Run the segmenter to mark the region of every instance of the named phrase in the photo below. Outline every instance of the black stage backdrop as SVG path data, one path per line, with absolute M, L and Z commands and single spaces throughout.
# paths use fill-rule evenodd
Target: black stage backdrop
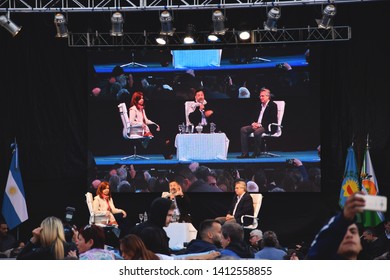
M 23 26 L 21 33 L 13 39 L 4 29 L 0 30 L 1 91 L 0 98 L 1 109 L 0 114 L 0 194 L 1 204 L 11 158 L 10 146 L 15 136 L 19 146 L 19 159 L 30 219 L 19 227 L 20 239 L 27 239 L 34 227 L 38 226 L 41 220 L 49 215 L 64 217 L 66 206 L 76 207 L 75 224 L 82 225 L 89 220 L 84 194 L 86 189 L 87 175 L 88 117 L 87 48 L 69 48 L 65 40 L 54 40 L 54 28 L 51 14 L 13 14 L 13 20 Z M 387 21 L 384 14 L 389 5 L 385 2 L 338 5 L 337 25 L 348 25 L 352 27 L 352 41 L 328 43 L 313 43 L 309 46 L 313 57 L 312 67 L 318 67 L 318 71 L 311 71 L 312 79 L 320 82 L 321 104 L 322 193 L 265 193 L 260 215 L 260 229 L 277 231 L 282 244 L 303 240 L 310 242 L 323 223 L 338 210 L 338 199 L 347 149 L 354 137 L 359 166 L 362 160 L 366 134 L 371 134 L 371 155 L 381 194 L 389 196 L 390 177 L 387 162 L 390 158 L 389 130 L 386 124 L 390 114 L 385 100 L 388 93 L 390 57 L 388 53 L 390 46 L 387 36 Z M 191 194 L 191 198 L 199 207 L 195 219 L 195 223 L 204 218 L 224 214 L 231 200 L 232 193 L 224 193 L 217 196 L 208 194 Z M 136 223 L 138 214 L 145 209 L 157 194 L 117 194 L 114 198 L 117 206 L 128 211 L 130 223 Z M 111 137 L 102 131 L 102 137 Z M 371 21 L 365 23 L 368 14 Z M 296 16 L 297 21 L 302 17 Z

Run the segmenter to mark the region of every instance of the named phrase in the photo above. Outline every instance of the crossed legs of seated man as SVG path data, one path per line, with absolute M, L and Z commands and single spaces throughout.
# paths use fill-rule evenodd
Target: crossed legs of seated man
M 261 136 L 265 131 L 264 127 L 261 126 L 256 128 L 253 124 L 251 125 L 242 127 L 240 131 L 241 147 L 242 154 L 237 158 L 247 158 L 251 157 L 254 158 L 260 155 L 261 151 Z M 253 131 L 254 137 L 254 150 L 253 154 L 249 157 L 249 136 Z

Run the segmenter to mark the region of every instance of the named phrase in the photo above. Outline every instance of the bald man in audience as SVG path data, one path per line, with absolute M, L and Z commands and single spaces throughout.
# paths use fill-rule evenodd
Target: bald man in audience
M 205 252 L 213 250 L 219 250 L 221 247 L 221 241 L 222 235 L 221 224 L 217 221 L 212 219 L 208 219 L 203 221 L 200 225 L 199 231 L 199 235 L 200 239 L 194 239 L 189 243 L 185 252 L 187 254 L 194 253 L 198 253 Z

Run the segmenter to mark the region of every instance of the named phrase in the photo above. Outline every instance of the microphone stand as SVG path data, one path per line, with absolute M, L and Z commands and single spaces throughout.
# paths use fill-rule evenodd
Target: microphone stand
M 125 64 L 121 65 L 121 67 L 125 67 L 130 66 L 134 67 L 136 66 L 143 67 L 147 67 L 147 65 L 142 64 L 135 62 L 134 56 L 134 52 L 132 52 L 132 62 Z

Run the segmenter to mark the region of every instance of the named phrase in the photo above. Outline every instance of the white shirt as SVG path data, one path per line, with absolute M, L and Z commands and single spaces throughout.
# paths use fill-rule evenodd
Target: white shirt
M 262 119 L 265 109 L 269 102 L 269 101 L 265 104 L 262 103 L 261 106 L 262 108 L 259 115 L 258 122 L 260 125 L 262 120 Z
M 239 196 L 237 196 L 237 201 L 234 208 L 232 215 L 233 217 L 235 214 L 236 210 L 241 198 L 242 198 L 243 195 Z

